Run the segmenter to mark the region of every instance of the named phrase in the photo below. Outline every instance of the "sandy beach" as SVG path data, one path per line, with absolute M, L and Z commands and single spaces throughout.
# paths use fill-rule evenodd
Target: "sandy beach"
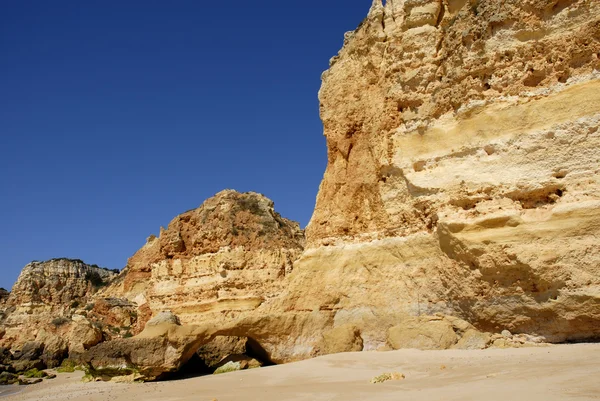
M 286 365 L 166 382 L 140 384 L 94 383 L 81 383 L 82 373 L 60 374 L 57 379 L 21 389 L 20 393 L 1 397 L 6 401 L 48 401 L 59 400 L 88 401 L 213 401 L 259 400 L 263 401 L 396 400 L 503 400 L 551 401 L 580 400 L 600 400 L 600 344 L 579 344 L 517 349 L 493 349 L 482 351 L 428 351 L 406 350 L 390 352 L 371 352 L 338 354 Z M 405 379 L 377 384 L 369 383 L 373 377 L 390 372 L 398 372 L 405 375 Z

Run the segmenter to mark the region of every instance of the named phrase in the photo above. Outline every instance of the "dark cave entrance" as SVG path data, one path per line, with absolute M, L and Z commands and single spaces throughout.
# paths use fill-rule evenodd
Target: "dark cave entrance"
M 167 373 L 158 378 L 157 381 L 168 381 L 183 380 L 201 376 L 208 375 L 212 374 L 214 370 L 207 366 L 204 360 L 202 360 L 196 352 L 192 357 L 192 358 L 181 367 L 179 371 L 175 372 Z
M 268 353 L 257 341 L 252 338 L 248 337 L 247 340 L 247 350 L 246 355 L 259 361 L 263 363 L 263 367 L 276 365 L 276 363 L 272 361 Z
M 236 347 L 229 349 L 219 349 L 215 345 L 215 352 L 220 353 L 220 362 L 216 364 L 210 362 L 201 357 L 200 352 L 204 347 L 211 346 L 211 343 L 218 343 L 214 340 L 210 343 L 202 347 L 183 365 L 179 371 L 165 374 L 160 377 L 157 381 L 168 381 L 181 380 L 213 374 L 218 367 L 230 361 L 236 362 L 245 357 L 255 359 L 262 363 L 262 367 L 277 365 L 271 359 L 267 351 L 255 340 L 249 337 L 236 337 L 237 341 L 244 343 L 243 349 Z

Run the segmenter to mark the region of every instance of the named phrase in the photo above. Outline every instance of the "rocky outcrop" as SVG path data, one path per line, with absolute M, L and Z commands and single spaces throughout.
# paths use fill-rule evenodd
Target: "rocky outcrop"
M 435 315 L 437 316 L 418 316 L 405 319 L 399 324 L 389 329 L 387 341 L 390 348 L 396 350 L 409 348 L 425 350 L 442 350 L 451 348 L 456 349 L 484 349 L 492 346 L 492 335 L 489 333 L 481 332 L 469 323 L 459 318 L 452 316 Z M 535 344 L 528 340 L 523 342 L 531 346 Z M 506 338 L 501 335 L 496 338 Z
M 140 322 L 138 305 L 134 303 L 122 298 L 103 297 L 101 293 L 95 295 L 84 308 L 84 310 L 78 312 L 85 314 L 89 320 L 102 329 L 104 338 L 108 340 L 116 338 L 130 337 L 135 333 L 139 332 Z
M 282 217 L 274 211 L 273 202 L 258 193 L 239 193 L 228 189 L 206 201 L 198 208 L 178 216 L 157 237 L 151 236 L 145 245 L 130 259 L 121 277 L 102 294 L 127 298 L 137 303 L 145 312 L 146 319 L 164 310 L 169 310 L 178 315 L 184 324 L 203 323 L 209 321 L 219 325 L 256 308 L 282 291 L 283 279 L 291 272 L 293 264 L 303 250 L 304 236 L 298 224 Z
M 170 312 L 162 312 L 146 323 L 144 331 L 134 337 L 104 342 L 90 349 L 80 359 L 89 375 L 97 380 L 110 381 L 151 381 L 170 377 L 196 358 L 200 357 L 203 367 L 202 373 L 213 372 L 217 374 L 235 370 L 255 368 L 262 366 L 265 361 L 272 363 L 269 359 L 270 354 L 261 348 L 256 349 L 258 342 L 267 344 L 270 339 L 277 338 L 281 344 L 286 334 L 282 331 L 269 331 L 278 326 L 274 322 L 280 323 L 280 316 L 276 316 L 273 320 L 251 316 L 219 326 L 209 322 L 199 325 L 181 325 L 179 317 Z M 338 338 L 348 343 L 361 342 L 357 329 L 343 329 L 326 334 L 324 343 L 334 346 L 341 347 L 328 340 Z M 191 373 L 200 373 L 192 369 Z
M 118 272 L 89 265 L 80 260 L 64 259 L 55 259 L 45 262 L 32 262 L 23 269 L 8 298 L 7 304 L 15 307 L 23 305 L 34 307 L 42 305 L 53 308 L 68 309 L 74 304 L 80 305 L 87 300 L 100 288 L 107 285 Z
M 224 361 L 230 361 L 227 359 L 233 356 L 256 354 L 255 353 L 252 348 L 252 341 L 246 337 L 236 337 L 220 336 L 199 347 L 196 352 L 201 361 L 206 365 L 209 370 L 222 366 Z
M 592 338 L 600 336 L 600 248 L 596 247 L 600 226 L 600 129 L 600 3 L 593 1 L 522 0 L 495 1 L 387 0 L 384 5 L 376 0 L 358 30 L 347 34 L 344 46 L 325 74 L 319 96 L 328 152 L 328 165 L 319 192 L 315 212 L 307 230 L 307 248 L 295 267 L 279 305 L 274 310 L 292 312 L 302 324 L 294 331 L 301 339 L 290 347 L 297 356 L 311 353 L 319 340 L 309 334 L 348 324 L 360 329 L 365 351 L 385 347 L 388 329 L 419 315 L 457 315 L 474 324 L 480 331 L 526 333 L 554 342 Z
M 304 235 L 298 224 L 282 217 L 274 209 L 273 202 L 258 193 L 240 193 L 230 190 L 226 190 L 207 200 L 198 208 L 177 216 L 157 237 L 151 236 L 146 243 L 129 261 L 121 276 L 100 294 L 104 297 L 125 298 L 137 306 L 138 321 L 132 333 L 136 334 L 143 330 L 146 321 L 162 311 L 171 311 L 179 317 L 184 325 L 211 323 L 219 327 L 250 314 L 263 304 L 268 303 L 283 291 L 284 279 L 291 273 L 294 262 L 303 251 Z M 218 351 L 220 347 L 228 348 L 228 339 L 219 338 L 212 344 L 206 344 L 212 355 L 205 363 L 215 364 L 214 355 L 219 355 L 219 359 L 226 357 L 225 351 Z
M 196 341 L 194 332 L 172 341 L 167 333 L 157 334 L 154 326 L 178 326 L 183 322 L 186 328 L 177 329 L 178 334 L 199 322 L 214 329 L 232 327 L 231 323 L 249 314 L 262 304 L 274 299 L 282 290 L 283 283 L 303 249 L 304 235 L 297 224 L 281 217 L 273 208 L 273 202 L 259 194 L 223 191 L 196 209 L 178 216 L 156 237 L 150 237 L 146 245 L 130 259 L 126 268 L 117 278 L 113 272 L 90 267 L 79 261 L 57 260 L 41 263 L 35 262 L 25 268 L 8 302 L 13 310 L 5 322 L 6 332 L 0 344 L 18 351 L 25 347 L 33 347 L 40 352 L 33 358 L 24 358 L 36 367 L 55 366 L 66 357 L 80 361 L 85 353 L 90 370 L 106 372 L 124 355 L 139 354 L 143 348 L 149 348 L 156 357 L 134 363 L 146 380 L 178 369 L 194 355 L 202 358 L 208 370 L 217 368 L 224 362 L 239 362 L 246 366 L 254 365 L 254 355 L 270 362 L 263 348 L 248 336 L 269 326 L 259 325 L 251 330 L 233 328 L 231 333 L 221 330 L 206 341 Z M 167 358 L 175 340 L 185 351 L 176 361 Z M 252 315 L 245 323 L 254 327 L 258 315 Z M 102 341 L 107 341 L 90 354 L 85 351 Z M 278 331 L 273 333 L 275 339 L 284 335 Z
M 214 325 L 193 326 L 195 325 L 182 326 L 174 320 L 167 320 L 159 318 L 149 321 L 143 332 L 132 338 L 106 342 L 96 346 L 86 353 L 82 359 L 88 373 L 97 379 L 108 381 L 116 377 L 129 376 L 131 380 L 138 380 L 149 381 L 158 379 L 169 373 L 177 372 L 186 362 L 190 360 L 200 346 L 205 344 L 215 337 L 217 330 Z
M 492 341 L 492 336 L 488 333 L 482 333 L 474 329 L 469 329 L 460 339 L 454 347 L 454 348 L 459 349 L 471 350 L 476 349 L 484 349 L 488 347 Z
M 0 347 L 11 350 L 13 367 L 15 371 L 58 366 L 68 355 L 77 355 L 103 340 L 103 334 L 100 328 L 87 318 L 84 308 L 98 290 L 109 283 L 112 278 L 116 277 L 117 272 L 88 265 L 79 260 L 55 259 L 45 262 L 32 262 L 24 268 L 5 303 L 5 314 L 0 327 Z
M 248 357 L 243 355 L 239 356 L 233 355 L 221 362 L 213 374 L 218 374 L 227 373 L 235 371 L 258 368 L 263 366 L 261 362 L 253 358 Z

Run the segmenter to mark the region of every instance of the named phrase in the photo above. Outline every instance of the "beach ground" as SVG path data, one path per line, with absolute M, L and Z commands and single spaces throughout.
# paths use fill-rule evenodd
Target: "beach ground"
M 481 351 L 450 350 L 446 351 L 427 351 L 407 350 L 388 352 L 368 352 L 331 355 L 301 362 L 251 370 L 165 382 L 139 384 L 95 383 L 81 383 L 82 372 L 59 374 L 58 378 L 34 386 L 24 387 L 19 393 L 2 397 L 3 401 L 49 401 L 59 400 L 88 401 L 245 401 L 253 400 L 268 401 L 320 401 L 411 400 L 509 401 L 520 400 L 535 401 L 600 400 L 600 344 L 579 344 L 515 349 L 493 349 Z M 405 375 L 404 379 L 372 384 L 371 379 L 382 374 L 395 372 Z

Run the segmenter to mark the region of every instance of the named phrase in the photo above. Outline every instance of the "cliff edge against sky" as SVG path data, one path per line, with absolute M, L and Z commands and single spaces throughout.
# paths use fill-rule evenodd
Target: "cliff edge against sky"
M 320 189 L 314 214 L 306 231 L 308 248 L 295 266 L 295 275 L 290 281 L 286 308 L 300 311 L 319 310 L 332 315 L 335 326 L 350 323 L 362 328 L 366 349 L 375 349 L 386 341 L 385 329 L 408 315 L 440 313 L 457 314 L 483 330 L 531 333 L 552 341 L 576 340 L 600 336 L 600 249 L 597 245 L 600 228 L 600 3 L 593 1 L 523 0 L 495 1 L 388 0 L 375 2 L 358 30 L 347 34 L 344 48 L 332 59 L 319 94 L 323 124 L 328 147 L 328 165 Z

